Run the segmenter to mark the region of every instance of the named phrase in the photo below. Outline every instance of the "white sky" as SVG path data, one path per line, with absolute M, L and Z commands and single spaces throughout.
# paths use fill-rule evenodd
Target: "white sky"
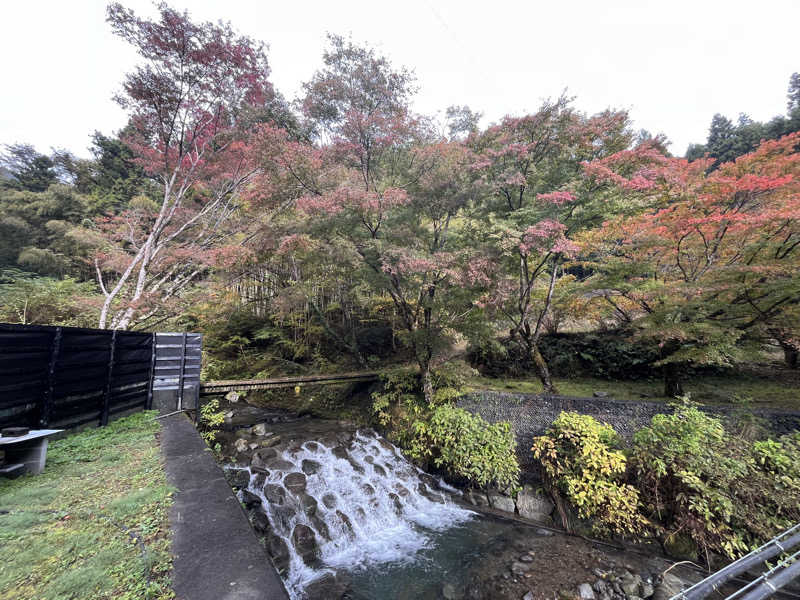
M 484 124 L 506 114 L 534 110 L 543 98 L 556 96 L 566 87 L 579 108 L 592 114 L 607 107 L 628 108 L 637 127 L 665 133 L 673 141 L 672 152 L 681 155 L 689 142 L 703 142 L 713 113 L 720 112 L 734 119 L 742 111 L 759 121 L 785 112 L 787 82 L 792 72 L 800 70 L 800 0 L 605 0 L 491 0 L 409 0 L 405 1 L 345 0 L 277 2 L 266 0 L 173 0 L 172 6 L 189 9 L 195 20 L 229 20 L 237 30 L 268 43 L 273 82 L 290 100 L 320 64 L 326 31 L 352 35 L 356 41 L 374 44 L 396 64 L 414 68 L 420 88 L 416 109 L 431 115 L 453 104 L 466 104 L 487 114 Z M 0 21 L 0 143 L 31 142 L 43 153 L 60 146 L 86 157 L 90 134 L 97 129 L 109 134 L 124 125 L 125 115 L 111 100 L 125 73 L 136 61 L 136 54 L 108 32 L 104 0 L 5 0 Z M 125 0 L 124 4 L 143 14 L 156 14 L 151 2 L 143 0 Z

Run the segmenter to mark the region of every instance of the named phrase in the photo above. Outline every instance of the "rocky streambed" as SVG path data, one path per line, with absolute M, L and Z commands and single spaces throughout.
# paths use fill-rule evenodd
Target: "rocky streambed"
M 603 544 L 559 533 L 548 527 L 552 504 L 529 485 L 515 500 L 498 492 L 459 491 L 409 463 L 398 449 L 370 429 L 358 429 L 352 424 L 254 407 L 240 401 L 224 405 L 227 425 L 218 437 L 226 463 L 226 473 L 293 598 L 312 600 L 381 600 L 402 599 L 493 600 L 516 599 L 609 600 L 666 599 L 700 576 L 693 572 L 674 569 L 662 578 L 670 560 L 622 551 Z M 513 513 L 543 523 L 539 526 L 510 518 Z

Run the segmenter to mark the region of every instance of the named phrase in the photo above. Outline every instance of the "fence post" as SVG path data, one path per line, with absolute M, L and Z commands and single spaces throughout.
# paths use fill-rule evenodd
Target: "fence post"
M 42 398 L 39 420 L 39 426 L 46 429 L 49 424 L 52 414 L 53 401 L 55 386 L 55 368 L 60 352 L 62 332 L 61 327 L 57 327 L 55 332 L 51 349 L 50 358 L 48 369 L 48 382 Z
M 183 406 L 184 388 L 185 364 L 186 360 L 186 354 L 187 334 L 185 331 L 182 335 L 182 346 L 180 360 L 180 366 L 178 386 L 178 395 L 177 410 L 182 410 Z
M 117 333 L 117 330 L 113 330 L 110 343 L 110 350 L 106 384 L 104 392 L 102 409 L 100 419 L 99 426 L 104 426 L 108 424 L 112 381 L 115 353 L 115 345 Z
M 145 410 L 152 410 L 155 368 L 156 354 L 156 334 L 155 332 L 151 334 L 151 359 L 149 375 L 149 380 L 147 392 L 147 397 L 145 406 Z

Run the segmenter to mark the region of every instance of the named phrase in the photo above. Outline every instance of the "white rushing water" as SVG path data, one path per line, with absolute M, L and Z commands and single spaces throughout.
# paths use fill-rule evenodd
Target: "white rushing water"
M 260 498 L 273 532 L 282 538 L 288 547 L 290 558 L 286 585 L 292 598 L 301 599 L 306 586 L 332 569 L 354 570 L 386 563 L 413 561 L 416 554 L 430 543 L 431 533 L 442 531 L 469 520 L 475 514 L 452 503 L 446 494 L 431 488 L 431 478 L 404 459 L 397 449 L 371 432 L 358 431 L 349 447 L 328 447 L 317 441 L 307 441 L 298 449 L 285 451 L 269 461 L 267 475 L 251 470 L 248 490 Z M 307 553 L 305 562 L 298 551 L 298 537 L 309 536 L 306 527 L 312 529 L 318 551 Z

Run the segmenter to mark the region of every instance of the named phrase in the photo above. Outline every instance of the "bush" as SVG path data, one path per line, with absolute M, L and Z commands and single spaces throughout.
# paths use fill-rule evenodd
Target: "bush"
M 745 553 L 800 519 L 800 438 L 797 434 L 779 439 L 750 442 L 739 436 L 728 435 L 719 419 L 706 415 L 693 405 L 686 403 L 676 408 L 674 414 L 653 416 L 650 426 L 635 433 L 631 460 L 647 511 L 665 526 L 668 541 L 679 532 L 688 535 L 701 551 L 715 550 L 733 558 Z
M 383 386 L 381 390 L 372 394 L 374 411 L 381 425 L 385 427 L 388 435 L 404 449 L 412 459 L 439 469 L 448 475 L 479 487 L 485 487 L 492 484 L 504 489 L 515 486 L 519 475 L 519 466 L 515 452 L 516 444 L 509 422 L 490 424 L 480 417 L 453 406 L 453 402 L 462 392 L 468 373 L 457 365 L 447 364 L 431 373 L 434 392 L 433 402 L 429 405 L 424 400 L 419 370 L 411 368 L 395 369 L 382 373 Z
M 542 463 L 545 485 L 555 500 L 564 521 L 564 527 L 569 527 L 562 501 L 562 496 L 574 506 L 581 518 L 591 519 L 593 528 L 600 533 L 635 534 L 642 530 L 645 522 L 639 511 L 639 493 L 634 487 L 623 482 L 626 466 L 626 455 L 618 449 L 619 439 L 613 428 L 597 421 L 593 417 L 572 412 L 562 412 L 549 428 L 545 434 L 534 439 L 532 450 L 535 458 Z
M 443 405 L 436 408 L 425 418 L 414 421 L 407 451 L 412 458 L 432 463 L 451 476 L 468 481 L 472 485 L 484 488 L 492 484 L 501 489 L 514 488 L 518 481 L 520 469 L 515 452 L 516 443 L 510 424 L 506 422 L 490 424 L 481 417 L 450 405 Z

